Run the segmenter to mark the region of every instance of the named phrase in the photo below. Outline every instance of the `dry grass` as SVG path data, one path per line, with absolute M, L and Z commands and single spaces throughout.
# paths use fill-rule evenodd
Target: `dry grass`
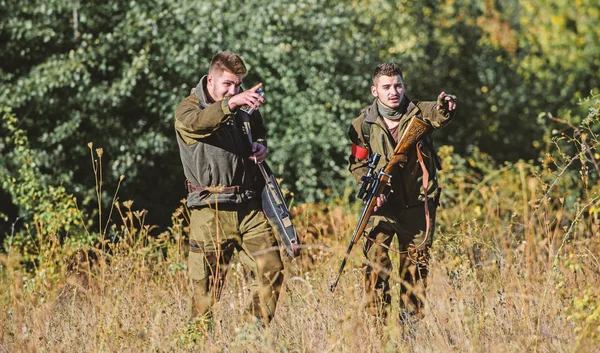
M 185 238 L 188 217 L 183 206 L 173 214 L 171 228 L 160 234 L 144 223 L 145 211 L 134 210 L 131 201 L 110 209 L 120 221 L 110 227 L 100 226 L 94 246 L 67 241 L 37 222 L 29 231 L 34 242 L 21 242 L 0 257 L 0 352 L 187 352 L 600 352 L 600 222 L 600 184 L 592 185 L 586 169 L 581 175 L 585 185 L 565 175 L 566 168 L 535 167 L 522 162 L 498 167 L 483 154 L 475 153 L 466 160 L 454 155 L 451 149 L 442 148 L 444 171 L 441 182 L 446 187 L 442 207 L 438 213 L 436 239 L 434 243 L 425 315 L 421 320 L 405 322 L 400 319 L 395 304 L 387 324 L 383 324 L 364 311 L 363 256 L 357 245 L 335 294 L 328 291 L 356 221 L 359 205 L 350 206 L 341 199 L 328 204 L 294 206 L 295 222 L 306 248 L 298 259 L 287 260 L 285 284 L 274 321 L 265 330 L 241 319 L 247 292 L 247 271 L 237 262 L 231 266 L 222 299 L 215 307 L 215 326 L 213 334 L 192 329 L 186 322 L 188 299 Z M 398 279 L 393 277 L 394 300 L 398 302 Z M 566 160 L 566 166 L 573 164 L 574 158 Z
M 301 257 L 287 263 L 287 279 L 275 319 L 267 329 L 260 329 L 250 322 L 241 321 L 246 292 L 246 271 L 237 263 L 231 267 L 223 298 L 215 309 L 216 327 L 212 336 L 192 330 L 186 325 L 187 283 L 184 269 L 185 255 L 181 239 L 183 218 L 168 232 L 152 239 L 142 227 L 130 228 L 132 235 L 108 246 L 108 251 L 92 248 L 75 251 L 48 238 L 43 258 L 34 269 L 25 269 L 16 254 L 3 255 L 0 324 L 0 351 L 88 351 L 131 352 L 147 351 L 268 352 L 571 352 L 600 349 L 596 327 L 582 327 L 586 323 L 574 317 L 575 303 L 587 293 L 598 299 L 597 293 L 588 290 L 600 286 L 598 257 L 600 243 L 597 235 L 585 238 L 585 229 L 550 250 L 547 240 L 536 234 L 533 243 L 522 242 L 516 248 L 511 238 L 524 236 L 505 228 L 494 228 L 471 220 L 440 228 L 457 230 L 452 235 L 441 232 L 436 242 L 428 293 L 426 316 L 418 322 L 400 322 L 396 312 L 385 326 L 368 315 L 363 308 L 362 256 L 358 248 L 335 294 L 328 291 L 346 244 L 337 238 L 349 235 L 356 216 L 342 207 L 312 206 L 295 208 L 297 226 L 309 246 Z M 592 324 L 599 324 L 589 307 L 582 309 Z M 442 210 L 439 219 L 451 218 L 450 210 Z M 505 242 L 494 243 L 496 237 L 506 238 Z

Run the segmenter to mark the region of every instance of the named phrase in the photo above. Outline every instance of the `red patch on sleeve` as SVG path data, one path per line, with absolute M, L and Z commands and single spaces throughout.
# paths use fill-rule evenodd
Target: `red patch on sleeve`
M 352 146 L 352 155 L 358 159 L 367 159 L 369 154 L 368 155 L 368 150 L 369 149 L 363 148 L 353 143 Z

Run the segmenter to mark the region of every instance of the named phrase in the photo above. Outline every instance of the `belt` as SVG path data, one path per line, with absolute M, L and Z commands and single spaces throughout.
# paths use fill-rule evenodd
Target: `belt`
M 186 187 L 189 192 L 197 192 L 201 193 L 206 191 L 215 194 L 241 194 L 243 190 L 241 186 L 237 185 L 233 186 L 212 186 L 206 187 L 198 186 L 191 184 L 189 180 L 186 180 Z

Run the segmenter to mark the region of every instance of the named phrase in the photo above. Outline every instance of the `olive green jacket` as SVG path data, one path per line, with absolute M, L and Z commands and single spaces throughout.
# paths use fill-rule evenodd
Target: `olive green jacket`
M 429 132 L 408 153 L 407 162 L 394 168 L 391 180 L 391 191 L 385 208 L 408 208 L 423 204 L 425 197 L 422 184 L 423 172 L 417 158 L 416 147 L 420 148 L 424 163 L 429 173 L 429 178 L 427 192 L 428 198 L 436 198 L 440 192 L 436 176 L 436 169 L 439 169 L 439 160 L 434 147 L 431 132 Z M 378 153 L 382 156 L 375 171 L 379 171 L 391 158 L 396 144 L 383 119 L 378 112 L 376 99 L 373 104 L 363 109 L 359 117 L 352 122 L 348 132 L 351 142 L 358 147 L 369 149 L 369 154 Z M 405 96 L 402 101 L 401 108 L 403 115 L 400 120 L 398 137 L 402 136 L 410 118 L 416 115 L 429 124 L 434 130 L 442 127 L 449 123 L 455 115 L 455 111 L 451 112 L 436 109 L 436 102 L 426 102 L 411 101 Z M 361 176 L 365 175 L 367 170 L 367 159 L 359 159 L 352 153 L 349 158 L 349 169 L 356 181 L 360 183 Z M 369 135 L 368 142 L 363 135 L 363 121 L 367 124 Z
M 196 186 L 213 188 L 217 191 L 220 186 L 241 186 L 242 193 L 221 193 L 204 190 L 200 192 L 196 191 L 188 193 L 187 204 L 189 208 L 201 206 L 217 202 L 221 204 L 232 204 L 241 203 L 260 196 L 260 191 L 264 185 L 258 167 L 248 158 L 251 154 L 251 146 L 243 128 L 242 114 L 247 114 L 240 110 L 230 111 L 227 98 L 216 102 L 211 102 L 206 93 L 206 77 L 205 75 L 192 93 L 179 104 L 175 113 L 175 127 L 180 154 L 185 176 L 191 185 Z M 255 110 L 250 117 L 253 140 L 266 145 L 266 131 L 259 112 Z

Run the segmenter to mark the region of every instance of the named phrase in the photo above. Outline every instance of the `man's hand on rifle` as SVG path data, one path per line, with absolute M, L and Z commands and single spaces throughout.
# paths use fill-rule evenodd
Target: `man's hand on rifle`
M 374 212 L 375 212 L 384 205 L 387 200 L 387 198 L 385 194 L 380 194 L 376 199 L 376 205 L 374 208 Z
M 252 153 L 253 153 L 250 157 L 250 159 L 256 163 L 260 163 L 264 161 L 266 159 L 267 153 L 267 148 L 262 144 L 257 142 L 253 142 L 252 145 Z

